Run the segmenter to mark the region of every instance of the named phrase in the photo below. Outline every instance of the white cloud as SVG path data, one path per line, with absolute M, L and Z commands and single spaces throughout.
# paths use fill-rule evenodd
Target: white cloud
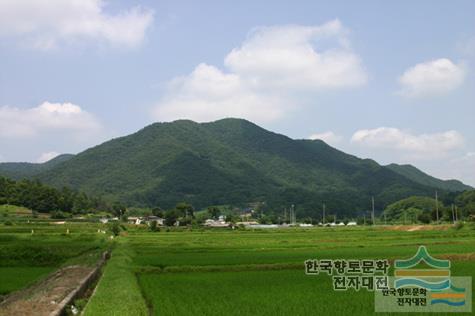
M 23 44 L 44 50 L 55 48 L 62 44 L 70 44 L 90 40 L 99 41 L 114 45 L 133 47 L 138 45 L 143 41 L 146 31 L 152 23 L 153 17 L 152 11 L 136 7 L 112 15 L 104 12 L 105 2 L 101 0 L 1 0 L 0 4 L 0 36 L 8 38 L 18 38 Z
M 171 81 L 163 97 L 152 111 L 157 120 L 171 120 L 181 118 L 187 118 L 199 121 L 207 121 L 225 117 L 241 117 L 260 123 L 278 120 L 302 105 L 302 98 L 309 94 L 317 93 L 323 89 L 330 89 L 352 87 L 366 83 L 367 77 L 359 58 L 350 48 L 346 30 L 337 19 L 320 26 L 281 26 L 256 28 L 239 48 L 233 49 L 225 58 L 226 71 L 203 63 L 199 65 L 188 75 L 176 78 Z M 296 96 L 301 90 L 307 93 Z
M 162 100 L 160 104 L 155 110 L 155 115 L 158 119 L 167 121 L 179 118 L 186 118 L 198 121 L 209 121 L 219 119 L 225 117 L 244 117 L 257 122 L 265 122 L 274 120 L 283 116 L 283 107 L 280 100 L 271 96 L 261 95 L 249 88 L 237 74 L 226 74 L 215 67 L 201 63 L 190 75 L 173 80 L 170 84 L 167 96 Z
M 462 85 L 466 74 L 465 68 L 463 64 L 455 64 L 450 60 L 442 57 L 441 59 L 433 60 L 418 64 L 406 70 L 399 79 L 401 87 L 399 94 L 406 97 L 422 97 L 447 94 Z
M 60 155 L 60 153 L 53 151 L 51 152 L 46 152 L 41 154 L 38 158 L 36 162 L 39 163 L 43 163 L 48 161 Z
M 320 133 L 316 133 L 309 136 L 308 138 L 312 140 L 320 139 L 329 144 L 335 144 L 339 143 L 342 139 L 343 138 L 339 135 L 338 135 L 331 131 L 325 131 L 327 132 Z
M 431 159 L 443 156 L 447 154 L 452 150 L 463 147 L 464 143 L 464 137 L 458 132 L 453 130 L 437 133 L 415 135 L 408 131 L 401 130 L 396 128 L 382 127 L 374 129 L 365 129 L 356 131 L 351 138 L 351 142 L 360 145 L 373 148 L 388 149 L 392 149 L 409 155 L 413 158 L 426 159 Z
M 257 86 L 302 90 L 356 86 L 366 83 L 367 77 L 359 57 L 348 48 L 347 32 L 339 20 L 333 20 L 321 26 L 301 26 L 293 25 L 256 28 L 239 48 L 234 49 L 225 57 L 225 65 L 231 70 Z M 331 48 L 319 49 L 319 45 L 326 40 L 335 42 Z
M 55 103 L 45 102 L 36 107 L 27 109 L 21 109 L 16 107 L 6 106 L 0 107 L 0 138 L 8 139 L 15 138 L 32 138 L 40 136 L 44 133 L 52 132 L 53 133 L 70 133 L 79 138 L 88 136 L 98 132 L 102 129 L 101 125 L 93 115 L 83 110 L 77 105 L 70 103 Z

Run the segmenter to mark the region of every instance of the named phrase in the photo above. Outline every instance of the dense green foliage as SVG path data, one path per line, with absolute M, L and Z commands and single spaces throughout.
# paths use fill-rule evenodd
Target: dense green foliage
M 473 189 L 472 187 L 468 186 L 457 180 L 441 180 L 431 176 L 423 172 L 415 167 L 411 165 L 405 165 L 391 164 L 386 167 L 412 180 L 417 183 L 435 188 L 441 189 L 442 190 L 459 192 Z
M 461 215 L 466 217 L 471 216 L 474 220 L 475 218 L 475 190 L 471 190 L 473 191 L 466 191 L 459 195 L 455 198 L 455 203 L 461 212 Z
M 388 220 L 398 220 L 400 221 L 404 219 L 413 221 L 423 214 L 430 214 L 429 220 L 436 217 L 435 213 L 436 211 L 436 205 L 435 200 L 436 199 L 422 196 L 411 196 L 411 197 L 398 201 L 387 206 L 384 212 Z M 438 207 L 442 215 L 443 204 L 439 200 Z M 422 221 L 426 221 L 426 217 L 422 216 Z
M 412 195 L 432 195 L 434 187 L 416 182 L 369 159 L 360 159 L 337 150 L 318 140 L 295 140 L 263 129 L 247 121 L 238 119 L 226 119 L 202 124 L 183 120 L 170 123 L 155 123 L 129 136 L 114 139 L 85 151 L 35 175 L 39 179 L 58 188 L 65 186 L 80 190 L 90 194 L 100 194 L 109 199 L 119 199 L 129 206 L 170 208 L 182 201 L 190 203 L 198 210 L 211 205 L 226 205 L 239 206 L 260 205 L 261 210 L 269 214 L 283 214 L 283 208 L 295 204 L 298 217 L 320 218 L 322 202 L 326 204 L 328 214 L 340 217 L 360 215 L 371 207 L 371 196 L 375 196 L 376 208 L 380 210 L 390 203 Z
M 423 223 L 429 223 L 437 218 L 435 198 L 433 198 L 422 196 L 411 196 L 411 197 L 400 200 L 387 206 L 384 212 L 388 220 L 404 221 L 405 220 L 411 222 L 419 221 Z M 442 200 L 446 200 L 446 205 L 439 199 L 438 203 L 439 219 L 444 221 L 465 220 L 473 220 L 475 216 L 475 190 L 471 190 L 455 195 L 450 194 Z
M 64 214 L 59 212 L 85 213 L 85 212 L 110 210 L 111 208 L 108 203 L 99 198 L 89 196 L 82 192 L 76 192 L 64 187 L 60 190 L 43 184 L 38 181 L 26 180 L 15 181 L 6 178 L 0 177 L 0 204 L 8 204 L 22 206 L 38 212 L 49 212 L 53 213 L 54 217 L 60 218 L 64 218 Z
M 12 179 L 19 180 L 26 178 L 31 178 L 41 173 L 42 172 L 46 172 L 61 163 L 68 160 L 74 156 L 70 154 L 64 154 L 56 157 L 44 163 L 30 163 L 24 162 L 4 163 L 0 163 L 0 175 L 7 177 Z

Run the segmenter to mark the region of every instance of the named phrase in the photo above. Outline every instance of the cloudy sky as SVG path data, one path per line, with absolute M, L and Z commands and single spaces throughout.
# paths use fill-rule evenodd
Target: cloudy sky
M 0 161 L 45 161 L 60 153 L 76 153 L 110 138 L 129 134 L 153 122 L 187 118 L 199 121 L 209 121 L 227 117 L 246 118 L 266 128 L 294 138 L 319 138 L 344 151 L 383 163 L 410 163 L 435 176 L 446 179 L 456 178 L 475 186 L 475 1 L 198 1 L 0 0 Z

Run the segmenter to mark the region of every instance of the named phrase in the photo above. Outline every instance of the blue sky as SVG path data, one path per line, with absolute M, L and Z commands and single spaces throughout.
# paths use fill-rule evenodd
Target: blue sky
M 266 128 L 294 138 L 320 138 L 343 151 L 380 162 L 410 163 L 437 177 L 456 178 L 475 186 L 475 26 L 473 1 L 252 1 L 63 1 L 22 1 L 6 0 L 0 3 L 0 161 L 43 161 L 59 153 L 76 153 L 110 138 L 129 134 L 152 122 L 188 118 L 200 121 L 207 121 L 229 116 L 246 118 Z

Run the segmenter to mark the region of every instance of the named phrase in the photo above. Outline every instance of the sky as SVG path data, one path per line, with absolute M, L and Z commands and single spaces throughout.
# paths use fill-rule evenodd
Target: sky
M 434 176 L 444 179 L 458 179 L 475 187 L 475 1 L 181 1 L 21 0 L 0 0 L 0 161 L 44 162 L 61 153 L 77 153 L 112 138 L 130 134 L 151 123 L 187 119 L 203 122 L 229 117 L 245 118 L 267 129 L 298 139 L 306 138 L 321 139 L 340 150 L 364 158 L 371 158 L 382 164 L 409 163 Z

